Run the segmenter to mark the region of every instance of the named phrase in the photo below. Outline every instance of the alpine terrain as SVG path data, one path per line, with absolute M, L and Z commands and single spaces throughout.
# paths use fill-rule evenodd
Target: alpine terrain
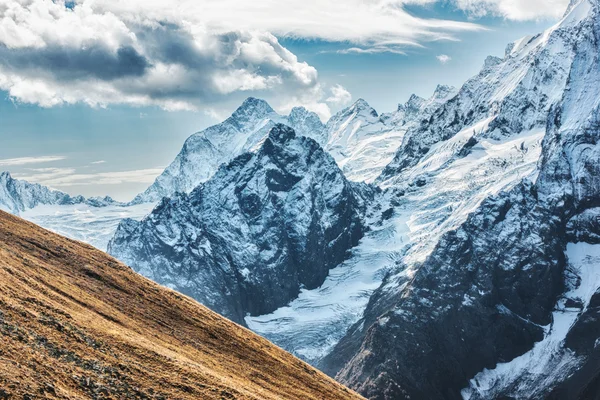
M 195 298 L 227 317 L 242 323 L 246 314 L 259 315 L 271 312 L 295 299 L 301 288 L 315 289 L 321 285 L 331 269 L 345 259 L 347 250 L 356 245 L 365 231 L 361 218 L 366 200 L 372 198 L 376 190 L 363 184 L 353 184 L 347 181 L 333 159 L 313 139 L 296 136 L 294 130 L 279 123 L 272 128 L 258 151 L 246 153 L 220 168 L 212 178 L 188 194 L 182 193 L 163 200 L 148 217 L 139 222 L 128 219 L 122 222 L 108 248 L 110 253 L 122 260 L 147 277 Z
M 87 245 L 64 238 L 0 211 L 0 399 L 74 398 L 165 399 L 360 399 L 357 395 L 306 364 L 254 334 L 208 310 L 191 299 L 149 281 L 105 254 Z
M 9 172 L 1 172 L 0 177 L 0 210 L 14 214 L 67 237 L 86 242 L 104 251 L 113 235 L 120 221 L 125 218 L 141 219 L 151 211 L 155 204 L 149 203 L 131 205 L 120 203 L 107 196 L 102 198 L 85 198 L 81 196 L 70 196 L 69 194 L 40 185 L 13 178 Z
M 302 107 L 294 108 L 288 116 L 282 116 L 276 113 L 266 101 L 254 98 L 248 98 L 229 118 L 220 124 L 208 128 L 189 137 L 186 141 L 182 149 L 175 159 L 146 191 L 138 196 L 133 200 L 133 204 L 158 202 L 164 197 L 170 196 L 178 192 L 189 193 L 201 183 L 209 179 L 217 170 L 221 164 L 226 163 L 242 153 L 256 150 L 266 138 L 270 129 L 278 123 L 284 123 L 294 128 L 299 134 L 311 137 L 319 142 L 323 141 L 322 133 L 323 125 L 318 116 Z
M 265 101 L 249 97 L 225 122 L 190 136 L 172 165 L 125 209 L 139 210 L 112 220 L 118 226 L 107 251 L 144 276 L 195 299 L 220 314 L 254 331 L 370 399 L 600 399 L 600 117 L 600 0 L 572 0 L 563 18 L 545 32 L 510 43 L 502 57 L 487 57 L 480 72 L 458 89 L 439 85 L 430 99 L 413 96 L 393 112 L 380 114 L 361 98 L 323 124 L 315 114 L 297 107 L 287 116 L 278 115 Z M 22 183 L 0 186 L 0 205 L 14 213 L 40 204 L 77 206 L 80 201 Z

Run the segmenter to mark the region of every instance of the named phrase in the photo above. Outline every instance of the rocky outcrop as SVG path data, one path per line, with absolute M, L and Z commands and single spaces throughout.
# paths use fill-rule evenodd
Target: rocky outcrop
M 361 215 L 369 190 L 362 185 L 353 185 L 347 181 L 333 159 L 311 138 L 297 136 L 291 128 L 280 124 L 273 127 L 259 150 L 241 155 L 219 169 L 215 176 L 188 194 L 182 193 L 163 200 L 149 216 L 140 222 L 124 220 L 109 245 L 109 253 L 124 261 L 145 276 L 193 297 L 223 315 L 241 323 L 246 314 L 258 315 L 270 312 L 284 305 L 297 296 L 301 288 L 316 288 L 323 282 L 330 269 L 345 259 L 347 250 L 356 244 L 364 232 Z

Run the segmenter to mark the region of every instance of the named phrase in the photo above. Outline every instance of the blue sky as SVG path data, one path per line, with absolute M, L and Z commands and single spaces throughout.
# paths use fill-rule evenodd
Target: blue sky
M 146 59 L 155 67 L 169 56 L 178 61 L 189 54 L 177 44 L 185 40 L 169 31 L 170 24 L 182 17 L 173 14 L 158 39 L 137 27 L 135 42 L 123 27 L 132 9 L 117 8 L 108 0 L 97 0 L 95 12 L 102 16 L 100 27 L 115 26 L 99 48 L 110 48 L 116 40 L 119 44 L 115 66 L 109 52 L 97 61 L 88 58 L 98 56 L 98 51 L 90 52 L 90 39 L 73 38 L 73 32 L 58 37 L 36 30 L 41 22 L 32 18 L 29 31 L 14 29 L 0 36 L 0 52 L 10 61 L 0 65 L 0 149 L 0 170 L 9 170 L 17 177 L 40 182 L 73 194 L 108 195 L 126 201 L 144 189 L 175 156 L 187 136 L 227 117 L 248 94 L 263 97 L 283 112 L 293 105 L 302 104 L 320 113 L 324 119 L 348 104 L 348 99 L 331 100 L 331 88 L 340 85 L 355 99 L 364 98 L 380 112 L 390 111 L 414 93 L 427 98 L 439 83 L 458 86 L 477 73 L 488 55 L 502 56 L 508 43 L 528 34 L 534 34 L 553 24 L 562 11 L 537 15 L 529 9 L 517 10 L 505 5 L 509 0 L 482 0 L 480 8 L 452 2 L 417 1 L 428 5 L 403 4 L 395 18 L 408 25 L 400 30 L 392 24 L 377 31 L 367 26 L 349 33 L 343 29 L 357 27 L 332 24 L 330 31 L 313 25 L 311 20 L 296 20 L 297 28 L 290 32 L 266 16 L 259 26 L 241 26 L 234 41 L 253 49 L 241 60 L 229 61 L 239 66 L 221 65 L 205 54 L 194 66 L 214 72 L 214 79 L 208 82 L 188 66 L 188 70 L 173 68 L 145 78 Z M 220 34 L 218 44 L 225 43 L 219 29 L 232 29 L 197 22 L 203 27 L 201 36 L 191 29 L 195 43 L 207 41 Z M 66 30 L 76 22 L 52 19 L 48 26 Z M 253 36 L 257 27 L 273 33 L 279 42 L 274 45 L 269 33 Z M 377 23 L 382 17 L 375 12 L 364 23 Z M 78 15 L 91 30 L 90 13 Z M 122 20 L 114 22 L 106 17 L 105 8 Z M 68 69 L 63 71 L 64 61 L 56 62 L 68 53 Z M 345 10 L 345 19 L 362 17 Z M 247 76 L 249 63 L 255 67 L 253 76 Z M 204 89 L 215 83 L 219 83 L 214 90 Z M 94 68 L 94 62 L 103 65 L 104 69 Z M 221 51 L 214 59 L 220 60 L 225 52 Z M 166 37 L 173 41 L 162 47 Z M 559 9 L 565 0 L 557 0 Z M 272 57 L 282 57 L 271 64 Z M 417 36 L 411 29 L 422 31 Z

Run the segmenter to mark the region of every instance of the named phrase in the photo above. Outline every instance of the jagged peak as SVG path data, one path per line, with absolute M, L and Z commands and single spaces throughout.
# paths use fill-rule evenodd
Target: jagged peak
M 2 171 L 4 172 L 0 172 L 0 179 L 7 180 L 11 180 L 12 178 L 12 177 L 9 171 Z
M 265 100 L 252 97 L 248 97 L 236 110 L 231 116 L 235 118 L 243 117 L 249 115 L 253 115 L 261 117 L 275 112 L 273 109 Z
M 413 94 L 409 99 L 406 104 L 406 108 L 420 108 L 422 104 L 426 101 L 425 99 L 415 94 Z
M 436 88 L 432 97 L 432 99 L 441 99 L 446 97 L 452 93 L 457 91 L 457 88 L 453 86 L 449 85 L 447 85 L 439 84 Z
M 292 108 L 289 115 L 290 117 L 295 116 L 302 116 L 307 115 L 311 113 L 308 109 L 303 106 L 297 106 Z
M 502 61 L 502 59 L 498 57 L 489 55 L 484 62 L 484 69 L 490 68 L 495 66 L 501 63 Z
M 306 119 L 313 119 L 313 120 L 321 122 L 321 121 L 318 115 L 312 111 L 309 110 L 303 106 L 299 106 L 292 108 L 289 115 L 289 119 L 293 120 Z
M 563 16 L 563 18 L 565 18 L 569 16 L 569 15 L 575 8 L 583 3 L 591 4 L 592 5 L 599 6 L 600 4 L 600 0 L 571 0 Z
M 293 140 L 296 136 L 295 130 L 285 124 L 277 123 L 269 132 L 268 137 L 272 142 L 282 144 L 286 143 L 291 140 Z
M 360 98 L 355 101 L 352 105 L 340 111 L 336 116 L 344 116 L 352 114 L 356 112 L 360 114 L 365 112 L 369 114 L 374 117 L 378 117 L 379 116 L 376 110 L 372 107 L 370 105 L 366 100 Z

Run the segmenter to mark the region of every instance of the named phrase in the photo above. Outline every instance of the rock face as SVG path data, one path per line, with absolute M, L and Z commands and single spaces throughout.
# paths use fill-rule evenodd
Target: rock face
M 164 197 L 169 197 L 178 192 L 189 193 L 201 183 L 207 181 L 217 170 L 221 164 L 227 163 L 240 154 L 258 149 L 267 136 L 270 129 L 279 123 L 288 125 L 295 129 L 298 135 L 311 137 L 321 143 L 323 139 L 322 134 L 324 128 L 318 116 L 302 107 L 294 108 L 289 116 L 282 116 L 276 113 L 266 101 L 254 98 L 248 98 L 228 119 L 217 125 L 208 128 L 189 137 L 177 157 L 145 192 L 139 195 L 133 200 L 133 204 L 158 202 Z
M 489 119 L 469 149 L 475 149 L 482 137 L 510 137 L 544 124 L 545 131 L 539 175 L 534 182 L 524 181 L 511 190 L 488 198 L 459 228 L 448 231 L 421 263 L 404 258 L 398 265 L 399 272 L 390 272 L 379 289 L 373 294 L 361 321 L 354 325 L 320 366 L 371 399 L 434 398 L 458 399 L 527 398 L 587 398 L 597 396 L 599 351 L 597 347 L 600 286 L 600 248 L 598 244 L 598 208 L 600 204 L 600 94 L 600 65 L 598 44 L 600 39 L 600 4 L 595 0 L 574 1 L 563 21 L 543 34 L 509 46 L 505 60 L 489 59 L 481 75 L 468 82 L 457 95 L 409 136 L 380 181 L 393 186 L 429 153 L 438 149 L 441 141 L 453 141 L 457 130 L 484 117 Z M 469 103 L 474 112 L 466 112 Z
M 63 192 L 51 189 L 39 184 L 33 184 L 25 181 L 14 179 L 7 171 L 0 173 L 0 209 L 17 215 L 27 210 L 40 205 L 63 205 L 86 204 L 95 207 L 104 207 L 110 205 L 115 205 L 119 203 L 109 197 L 101 198 L 91 198 L 87 199 L 82 196 L 73 197 Z
M 346 251 L 356 244 L 365 231 L 361 219 L 366 197 L 373 196 L 374 191 L 363 186 L 349 183 L 330 156 L 311 138 L 297 137 L 292 128 L 279 124 L 272 128 L 259 150 L 241 155 L 220 169 L 212 178 L 188 194 L 181 193 L 163 200 L 149 216 L 140 222 L 124 219 L 109 246 L 109 253 L 122 260 L 147 277 L 191 296 L 227 317 L 241 323 L 246 314 L 257 315 L 268 313 L 294 299 L 302 288 L 315 288 L 321 285 L 330 270 L 346 258 Z
M 423 119 L 427 119 L 438 107 L 456 94 L 456 89 L 448 86 L 438 86 L 434 94 L 430 99 L 426 100 L 413 95 L 406 104 L 399 106 L 396 112 L 380 115 L 365 100 L 360 99 L 351 106 L 341 111 L 332 117 L 325 126 L 323 136 L 326 141 L 325 149 L 334 157 L 348 179 L 359 182 L 373 182 L 394 157 L 398 148 L 402 143 L 405 133 Z

